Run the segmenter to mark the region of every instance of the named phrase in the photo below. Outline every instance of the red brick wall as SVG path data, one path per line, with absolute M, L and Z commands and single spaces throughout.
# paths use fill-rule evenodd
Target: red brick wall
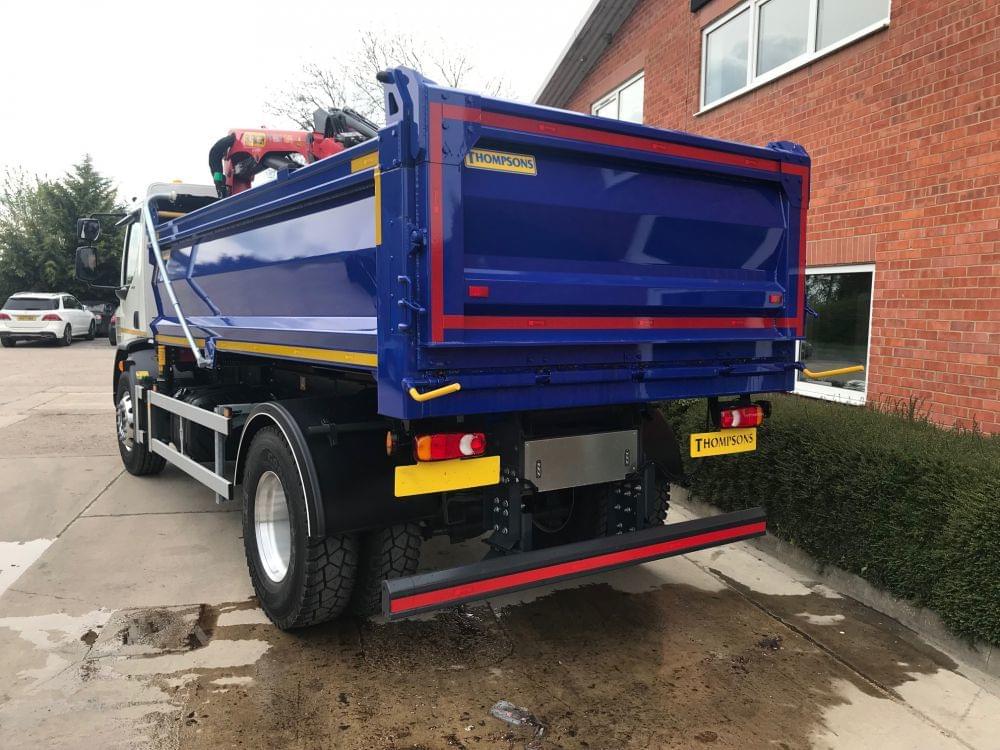
M 701 28 L 737 4 L 737 0 L 715 0 L 693 15 L 686 0 L 641 0 L 567 107 L 589 113 L 592 103 L 638 70 L 645 70 L 645 120 L 648 124 L 757 144 L 789 139 L 803 144 L 812 155 L 814 170 L 808 242 L 809 265 L 875 262 L 876 268 L 868 399 L 921 397 L 938 423 L 1000 432 L 1000 84 L 1000 3 L 995 0 L 893 0 L 889 27 L 698 117 L 699 103 Z

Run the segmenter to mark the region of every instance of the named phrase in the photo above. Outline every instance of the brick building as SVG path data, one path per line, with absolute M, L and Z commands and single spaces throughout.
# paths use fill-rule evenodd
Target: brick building
M 804 145 L 814 161 L 808 235 L 808 297 L 822 317 L 810 321 L 800 355 L 814 367 L 867 361 L 865 375 L 797 386 L 805 394 L 859 403 L 919 397 L 937 423 L 1000 432 L 1000 4 L 996 0 L 597 0 L 581 24 L 537 96 L 538 103 L 755 144 L 788 139 Z

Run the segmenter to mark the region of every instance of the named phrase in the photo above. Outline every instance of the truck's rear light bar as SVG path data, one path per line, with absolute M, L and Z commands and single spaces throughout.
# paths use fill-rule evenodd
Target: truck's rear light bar
M 484 433 L 443 433 L 417 436 L 414 442 L 415 458 L 420 461 L 436 461 L 470 457 L 484 455 L 486 448 L 486 439 Z
M 765 513 L 761 507 L 696 520 L 645 529 L 641 531 L 491 559 L 465 566 L 383 581 L 383 615 L 394 619 L 450 606 L 677 555 L 763 535 L 766 530 Z

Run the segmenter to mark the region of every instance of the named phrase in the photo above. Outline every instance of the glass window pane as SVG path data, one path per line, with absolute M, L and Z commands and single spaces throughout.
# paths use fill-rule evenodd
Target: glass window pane
M 141 225 L 137 222 L 130 224 L 126 249 L 123 285 L 128 285 L 132 280 L 137 269 L 142 250 L 142 236 Z
M 750 15 L 749 10 L 745 10 L 705 36 L 705 105 L 745 86 L 747 82 L 748 56 L 748 39 Z
M 759 19 L 757 61 L 757 74 L 761 75 L 797 57 L 806 51 L 809 17 L 810 0 L 772 0 L 760 6 Z
M 819 318 L 807 317 L 805 330 L 806 336 L 800 347 L 800 358 L 810 370 L 819 371 L 866 364 L 871 304 L 872 272 L 855 273 L 811 274 L 806 277 L 807 302 L 819 314 Z M 819 380 L 806 379 L 799 375 L 799 381 L 840 389 L 864 392 L 866 388 L 866 374 L 861 372 Z
M 819 11 L 817 35 L 817 51 L 827 47 L 876 22 L 888 18 L 889 8 L 889 0 L 819 0 Z
M 643 105 L 644 79 L 641 77 L 621 90 L 619 97 L 619 119 L 637 123 L 641 123 L 643 118 Z
M 617 119 L 618 113 L 618 99 L 617 96 L 598 106 L 595 111 L 595 115 L 602 117 L 608 117 Z

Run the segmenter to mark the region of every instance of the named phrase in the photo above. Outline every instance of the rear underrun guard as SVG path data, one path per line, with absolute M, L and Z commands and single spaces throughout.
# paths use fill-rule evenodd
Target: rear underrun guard
M 468 602 L 717 546 L 764 535 L 766 528 L 765 513 L 761 507 L 646 529 L 636 532 L 490 559 L 464 566 L 383 581 L 382 613 L 390 620 Z

